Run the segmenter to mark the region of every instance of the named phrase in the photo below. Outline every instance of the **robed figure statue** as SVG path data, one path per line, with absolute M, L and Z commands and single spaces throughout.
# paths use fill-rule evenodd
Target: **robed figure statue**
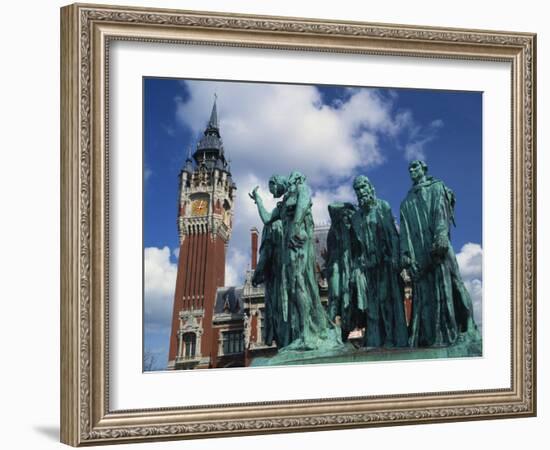
M 454 251 L 450 242 L 450 227 L 454 222 L 455 195 L 442 181 L 427 175 L 428 166 L 422 161 L 416 160 L 410 163 L 409 172 L 413 185 L 400 207 L 400 239 L 401 267 L 408 271 L 412 279 L 413 290 L 412 313 L 410 328 L 410 346 L 445 346 L 453 344 L 462 336 L 468 333 L 473 336 L 479 336 L 473 318 L 473 311 L 471 298 L 462 280 Z
M 267 211 L 256 187 L 249 195 L 256 203 L 260 217 L 264 225 L 263 228 L 258 263 L 252 278 L 252 285 L 257 286 L 264 283 L 264 299 L 265 305 L 264 314 L 264 342 L 269 345 L 275 342 L 278 348 L 282 348 L 291 343 L 290 338 L 291 334 L 288 307 L 288 296 L 284 284 L 285 271 L 283 263 L 284 246 L 283 231 L 283 225 L 279 211 L 280 204 L 271 211 Z M 280 198 L 286 193 L 288 185 L 287 177 L 280 175 L 273 175 L 269 180 L 269 190 L 274 198 Z
M 364 311 L 359 310 L 357 304 L 357 296 L 354 292 L 352 283 L 353 267 L 352 251 L 353 233 L 351 225 L 352 216 L 355 214 L 356 208 L 352 203 L 335 202 L 328 205 L 328 209 L 331 223 L 327 236 L 326 259 L 326 274 L 328 289 L 329 319 L 341 328 L 342 338 L 345 342 L 352 330 L 364 328 Z
M 265 299 L 271 302 L 270 309 L 273 323 L 275 323 L 275 315 L 280 316 L 278 328 L 285 328 L 283 338 L 276 339 L 278 347 L 282 347 L 287 350 L 322 350 L 340 347 L 342 343 L 339 333 L 330 323 L 320 300 L 319 288 L 315 275 L 315 254 L 313 242 L 314 223 L 311 211 L 311 194 L 304 175 L 295 170 L 286 180 L 286 189 L 283 198 L 269 216 L 264 221 L 265 226 L 271 226 L 272 222 L 281 221 L 282 231 L 282 245 L 277 259 L 260 263 L 256 269 L 253 279 L 257 281 L 264 280 L 267 289 L 274 289 Z M 263 237 L 261 247 L 267 259 L 271 253 L 267 248 L 272 243 Z M 259 195 L 256 189 L 250 195 L 258 203 Z M 268 271 L 266 267 L 278 264 L 273 270 Z M 261 252 L 260 259 L 265 256 Z
M 405 318 L 403 290 L 399 273 L 399 238 L 394 218 L 390 207 L 387 202 L 376 197 L 375 188 L 366 176 L 357 176 L 352 184 L 359 204 L 351 220 L 354 241 L 352 243 L 353 274 L 352 281 L 357 298 L 357 306 L 366 316 L 366 327 L 364 339 L 364 347 L 405 347 L 409 341 Z

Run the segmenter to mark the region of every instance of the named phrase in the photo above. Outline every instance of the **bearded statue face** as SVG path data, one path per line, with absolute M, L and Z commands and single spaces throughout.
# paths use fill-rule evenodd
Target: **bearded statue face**
M 354 188 L 357 198 L 359 206 L 364 209 L 370 209 L 374 204 L 376 200 L 376 196 L 374 187 L 366 177 L 362 176 L 361 177 L 357 177 L 354 183 Z

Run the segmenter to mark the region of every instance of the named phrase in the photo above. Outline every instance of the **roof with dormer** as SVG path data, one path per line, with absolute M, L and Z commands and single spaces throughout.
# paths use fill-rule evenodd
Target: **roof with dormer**
M 216 297 L 214 308 L 214 314 L 221 314 L 225 313 L 234 314 L 243 314 L 244 312 L 242 297 L 243 291 L 243 286 L 236 287 L 233 286 L 229 287 L 217 288 Z

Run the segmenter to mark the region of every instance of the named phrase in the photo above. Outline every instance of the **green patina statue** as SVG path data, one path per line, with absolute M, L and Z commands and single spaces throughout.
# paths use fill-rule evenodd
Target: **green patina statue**
M 450 243 L 450 227 L 454 222 L 455 195 L 442 181 L 427 175 L 428 166 L 422 161 L 417 160 L 410 163 L 409 171 L 413 184 L 400 208 L 400 253 L 401 267 L 407 270 L 412 278 L 413 288 L 413 304 L 409 343 L 410 347 L 425 346 L 448 346 L 467 336 L 475 340 L 480 338 L 473 317 L 472 300 L 462 281 L 454 251 Z
M 391 210 L 387 202 L 377 198 L 374 187 L 366 176 L 357 176 L 353 184 L 358 200 L 358 207 L 345 203 L 332 203 L 329 207 L 331 226 L 327 239 L 327 275 L 329 291 L 329 314 L 331 319 L 342 327 L 342 333 L 344 340 L 353 329 L 365 328 L 363 347 L 403 347 L 407 345 L 408 335 L 405 319 L 402 290 L 398 270 L 399 248 L 399 237 Z
M 279 350 L 278 356 L 256 359 L 253 365 L 306 364 L 321 362 L 457 357 L 481 355 L 481 338 L 473 319 L 472 301 L 462 281 L 454 252 L 450 243 L 450 226 L 454 221 L 455 195 L 444 183 L 426 175 L 428 166 L 422 161 L 413 161 L 408 168 L 414 185 L 401 205 L 401 224 L 399 233 L 388 202 L 377 198 L 374 187 L 366 176 L 357 176 L 353 184 L 359 205 L 338 202 L 329 205 L 331 225 L 327 238 L 326 271 L 328 283 L 329 305 L 327 314 L 322 306 L 315 272 L 314 231 L 310 190 L 303 175 L 295 171 L 288 177 L 273 175 L 269 181 L 269 191 L 280 200 L 272 212 L 266 210 L 256 187 L 249 195 L 255 202 L 264 225 L 259 260 L 252 278 L 252 285 L 265 285 L 265 343 L 275 342 Z M 365 328 L 363 347 L 370 348 L 413 347 L 430 347 L 413 351 L 367 352 L 342 343 L 352 331 Z M 413 305 L 411 322 L 407 331 L 404 306 L 404 294 L 400 273 L 404 268 L 412 278 Z
M 263 283 L 265 287 L 265 315 L 264 320 L 265 342 L 270 344 L 274 341 L 279 348 L 285 347 L 290 344 L 290 333 L 287 290 L 283 287 L 285 278 L 284 271 L 283 256 L 284 252 L 283 225 L 277 206 L 272 212 L 266 210 L 256 187 L 250 195 L 257 205 L 259 214 L 264 225 L 263 229 L 258 263 L 252 279 L 253 286 L 257 286 Z M 279 175 L 273 175 L 269 181 L 269 189 L 274 198 L 280 198 L 286 193 L 288 186 L 286 177 Z
M 347 340 L 349 333 L 355 329 L 364 327 L 364 314 L 357 308 L 357 297 L 354 293 L 352 287 L 353 258 L 352 253 L 352 236 L 351 221 L 356 209 L 351 203 L 334 202 L 328 206 L 331 224 L 327 237 L 326 270 L 328 285 L 329 309 L 329 318 L 337 325 L 341 327 L 343 341 Z
M 394 219 L 389 204 L 385 201 L 377 198 L 374 187 L 366 176 L 357 176 L 353 183 L 358 202 L 358 207 L 351 219 L 353 235 L 352 254 L 354 265 L 352 280 L 356 291 L 358 309 L 366 312 L 366 327 L 364 341 L 365 347 L 405 347 L 408 342 L 408 333 L 406 324 L 401 281 L 399 274 L 399 237 Z
M 260 262 L 253 277 L 254 283 L 265 282 L 266 292 L 270 290 L 266 300 L 266 309 L 270 309 L 271 323 L 274 338 L 279 348 L 286 350 L 328 350 L 342 346 L 340 335 L 330 323 L 321 302 L 314 270 L 315 264 L 315 255 L 313 241 L 314 224 L 311 212 L 311 194 L 304 175 L 295 171 L 283 182 L 272 176 L 270 182 L 270 189 L 274 196 L 279 197 L 284 194 L 283 198 L 270 214 L 266 212 L 256 188 L 250 195 L 256 203 L 265 226 L 270 230 L 263 232 L 261 247 Z M 280 229 L 274 233 L 275 222 L 280 222 Z

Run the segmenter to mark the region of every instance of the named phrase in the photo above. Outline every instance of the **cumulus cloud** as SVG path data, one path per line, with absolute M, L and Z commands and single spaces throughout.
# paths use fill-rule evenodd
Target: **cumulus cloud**
M 457 255 L 457 261 L 459 265 L 461 273 L 464 278 L 482 278 L 482 249 L 480 245 L 475 243 L 466 243 Z
M 403 132 L 409 134 L 415 132 L 419 139 L 426 139 L 430 133 L 414 123 L 411 112 L 394 112 L 394 99 L 375 89 L 349 89 L 343 99 L 328 105 L 323 103 L 320 91 L 314 86 L 219 82 L 184 81 L 190 97 L 185 100 L 176 96 L 176 117 L 179 123 L 191 129 L 197 138 L 204 129 L 215 93 L 219 95 L 218 110 L 227 155 L 264 179 L 272 173 L 287 173 L 296 168 L 302 170 L 313 185 L 328 178 L 346 177 L 355 170 L 373 167 L 384 162 L 384 156 L 380 142 L 383 137 L 392 138 Z M 241 168 L 236 165 L 232 168 L 237 176 Z M 430 124 L 429 129 L 436 128 Z
M 482 258 L 483 254 L 482 247 L 476 243 L 466 243 L 456 256 L 457 260 L 464 283 L 472 298 L 474 310 L 474 319 L 478 325 L 482 325 Z
M 168 246 L 162 248 L 150 247 L 144 249 L 144 314 L 146 327 L 151 331 L 156 331 L 169 329 L 170 325 L 177 271 L 177 265 L 170 262 L 170 250 Z

